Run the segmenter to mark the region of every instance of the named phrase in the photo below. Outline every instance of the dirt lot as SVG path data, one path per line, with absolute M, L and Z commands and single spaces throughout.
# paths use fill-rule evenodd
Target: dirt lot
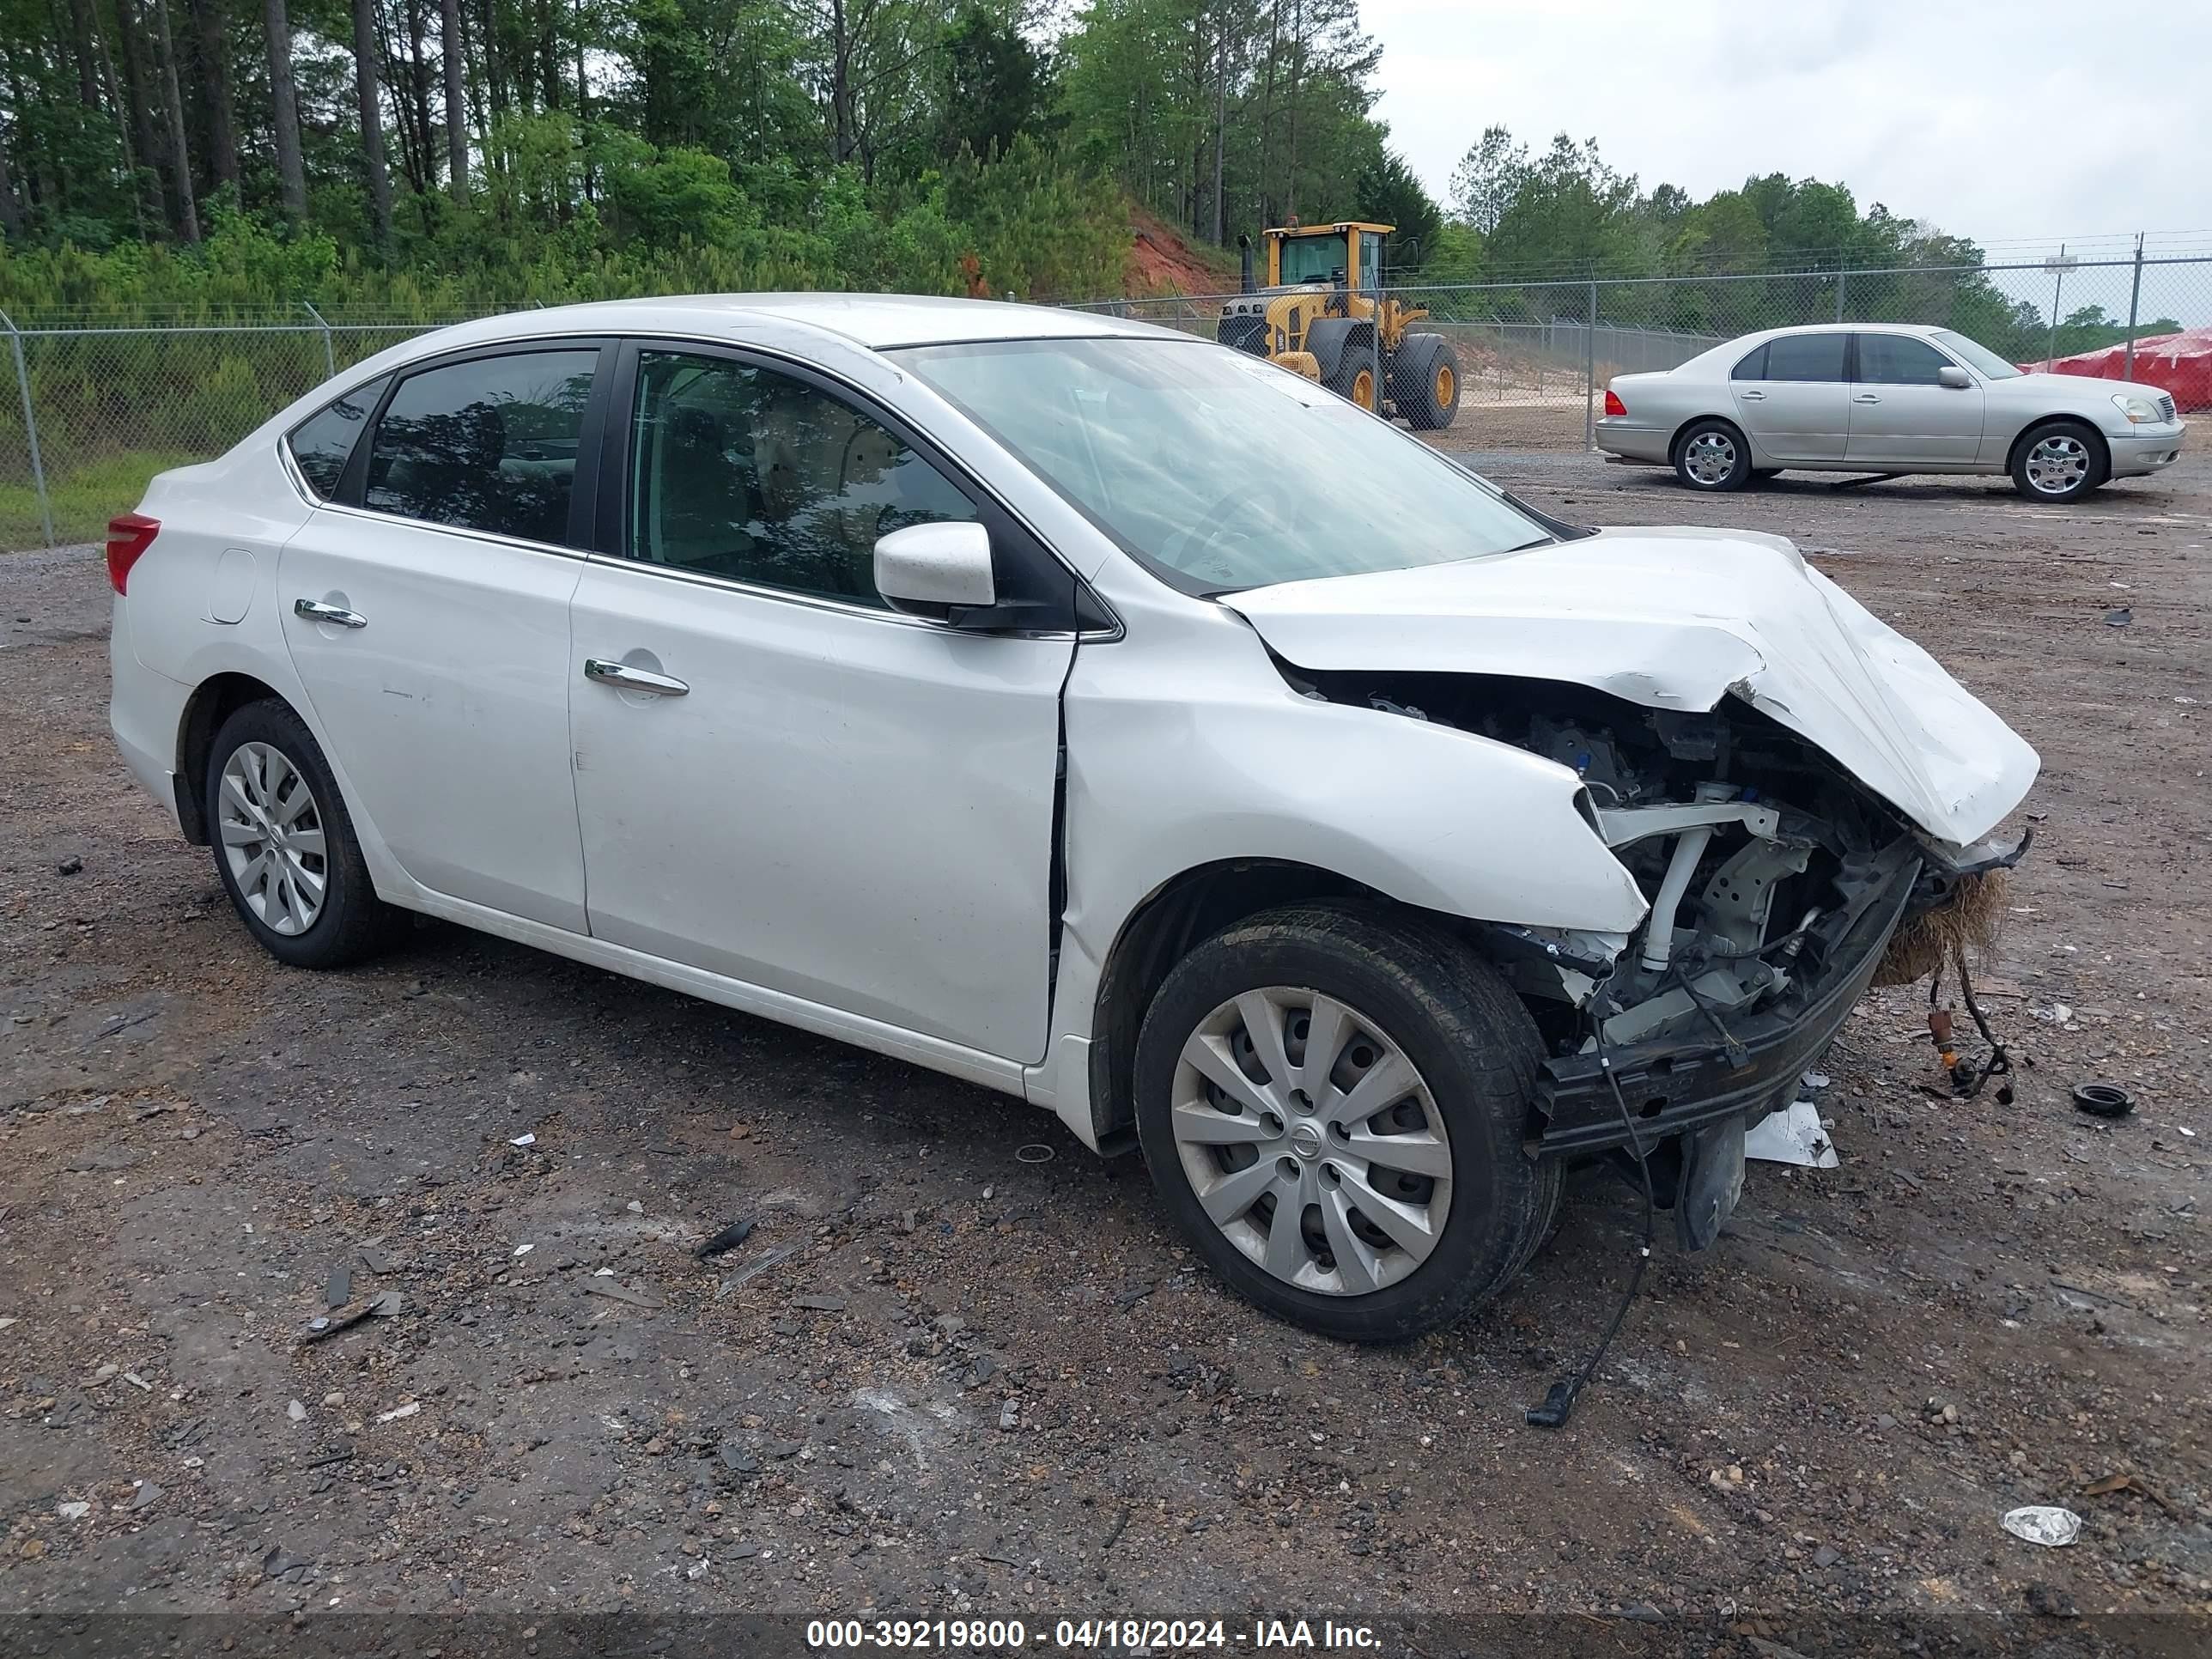
M 282 969 L 248 945 L 211 872 L 127 780 L 105 733 L 106 588 L 86 550 L 0 559 L 0 1608 L 242 1612 L 787 1612 L 1549 1613 L 1613 1653 L 1653 1632 L 1698 1651 L 1814 1651 L 1852 1618 L 2006 1614 L 2022 1640 L 2080 1639 L 2056 1612 L 2154 1613 L 2135 1640 L 2179 1652 L 2185 1611 L 2212 1611 L 2212 1373 L 2204 1224 L 2212 913 L 2212 457 L 2069 510 L 2033 508 L 1996 481 L 1899 483 L 1842 493 L 1808 482 L 1693 503 L 1662 477 L 1564 453 L 1504 453 L 1484 464 L 1534 502 L 1586 522 L 1711 521 L 1782 530 L 1879 613 L 1923 641 L 2041 750 L 2037 841 L 1986 992 L 2001 1031 L 2032 1059 L 2014 1106 L 1934 1099 L 1921 990 L 1877 994 L 1823 1066 L 1841 1169 L 1815 1175 L 1757 1164 L 1729 1238 L 1697 1259 L 1663 1244 L 1612 1355 L 1564 1433 L 1524 1427 L 1520 1411 L 1589 1350 L 1629 1267 L 1639 1208 L 1610 1176 L 1577 1181 L 1559 1235 L 1514 1291 L 1457 1332 L 1395 1351 L 1355 1351 L 1304 1336 L 1228 1298 L 1172 1241 L 1136 1162 L 1099 1163 L 1042 1114 L 957 1083 L 443 926 L 372 969 L 326 977 Z M 343 1271 L 352 1303 L 395 1291 L 402 1307 L 308 1347 L 295 1340 Z M 2000 1530 L 2004 1510 L 2049 1500 L 2084 1516 L 2075 1547 L 2038 1550 Z M 2114 1125 L 2073 1111 L 2071 1085 L 2097 1077 L 2127 1085 L 2142 1109 Z M 741 1218 L 758 1230 L 718 1262 L 694 1261 L 695 1243 Z M 1472 406 L 1454 438 L 1492 441 Z

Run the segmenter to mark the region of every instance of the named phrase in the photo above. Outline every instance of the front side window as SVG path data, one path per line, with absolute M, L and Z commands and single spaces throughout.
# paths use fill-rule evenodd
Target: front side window
M 1847 336 L 1841 333 L 1779 336 L 1768 343 L 1765 379 L 1771 381 L 1835 382 L 1844 380 Z
M 1489 485 L 1421 442 L 1310 381 L 1245 354 L 1198 342 L 1111 337 L 1007 341 L 913 348 L 890 354 L 973 418 L 1126 550 L 1182 591 L 1209 595 L 1297 580 L 1430 565 L 1489 556 L 1553 541 L 1553 535 Z
M 401 381 L 380 420 L 371 446 L 364 507 L 407 518 L 559 546 L 568 541 L 569 506 L 583 418 L 599 352 L 590 349 L 538 350 L 466 360 L 424 370 Z
M 336 499 L 349 459 L 389 379 L 385 376 L 356 389 L 331 403 L 291 431 L 286 441 L 295 465 L 316 496 L 325 501 Z
M 627 553 L 630 557 L 798 593 L 881 606 L 872 574 L 874 542 L 884 534 L 919 523 L 976 519 L 976 509 L 966 495 L 894 434 L 841 399 L 791 376 L 728 359 L 647 349 L 641 354 L 629 450 Z
M 1858 337 L 1856 379 L 1862 383 L 1932 386 L 1940 385 L 1939 370 L 1954 366 L 1948 358 L 1922 340 L 1909 336 L 1869 333 Z

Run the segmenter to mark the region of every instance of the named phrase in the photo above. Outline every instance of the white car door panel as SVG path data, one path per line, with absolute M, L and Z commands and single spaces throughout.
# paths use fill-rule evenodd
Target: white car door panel
M 1958 366 L 1925 341 L 1909 336 L 1864 333 L 1858 336 L 1855 380 L 1852 385 L 1847 458 L 1854 465 L 1964 465 L 1975 462 L 1982 445 L 1986 395 L 1978 380 L 1960 388 L 1943 386 L 1935 379 L 1941 368 Z
M 577 933 L 585 929 L 584 869 L 569 762 L 567 700 L 573 654 L 568 605 L 585 564 L 582 552 L 472 526 L 501 525 L 562 541 L 568 532 L 568 480 L 599 350 L 596 346 L 441 364 L 399 383 L 358 460 L 362 507 L 319 507 L 281 553 L 276 588 L 286 643 L 323 734 L 374 829 L 405 874 L 432 891 Z
M 735 356 L 650 349 L 637 357 L 636 417 L 609 447 L 628 475 L 615 543 L 637 556 L 594 558 L 575 592 L 568 689 L 577 802 L 594 937 L 999 1056 L 1034 1061 L 1045 1052 L 1049 994 L 1060 695 L 1073 637 L 963 631 L 884 608 L 871 579 L 873 540 L 905 523 L 975 516 L 977 508 L 927 459 L 825 389 Z
M 1762 455 L 1775 463 L 1837 463 L 1843 460 L 1849 434 L 1850 385 L 1845 379 L 1845 335 L 1839 333 L 1778 337 L 1755 350 L 1762 366 L 1755 374 L 1741 368 L 1730 386 L 1739 420 Z

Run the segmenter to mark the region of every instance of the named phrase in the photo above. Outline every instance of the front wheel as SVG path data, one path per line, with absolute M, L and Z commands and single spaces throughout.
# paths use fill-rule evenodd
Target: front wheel
M 1450 1323 L 1508 1280 L 1539 1244 L 1559 1200 L 1559 1167 L 1524 1150 L 1541 1046 L 1532 1020 L 1493 970 L 1441 931 L 1354 906 L 1309 906 L 1264 914 L 1201 943 L 1168 974 L 1140 1029 L 1135 1072 L 1137 1127 L 1148 1166 L 1166 1206 L 1217 1273 L 1261 1308 L 1328 1336 L 1359 1341 L 1402 1340 Z
M 1674 449 L 1674 466 L 1680 482 L 1692 489 L 1711 494 L 1745 489 L 1753 475 L 1748 443 L 1741 431 L 1729 422 L 1710 418 L 1695 422 L 1680 434 Z
M 2015 451 L 2011 472 L 2017 491 L 2031 499 L 2056 503 L 2074 501 L 2100 487 L 2106 478 L 2109 463 L 2100 440 L 2087 428 L 2072 422 L 2051 421 L 2033 428 L 2022 438 Z

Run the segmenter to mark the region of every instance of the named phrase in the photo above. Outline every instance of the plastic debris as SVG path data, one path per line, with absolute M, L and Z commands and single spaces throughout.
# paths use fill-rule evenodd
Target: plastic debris
M 513 1252 L 513 1255 L 518 1258 L 527 1255 L 534 1249 L 534 1243 L 526 1243 L 516 1246 Z
M 1831 1086 L 1832 1079 L 1827 1074 L 1815 1071 L 1806 1071 L 1802 1074 L 1801 1082 L 1805 1089 L 1816 1091 Z
M 655 1309 L 663 1305 L 659 1299 L 646 1292 L 623 1285 L 615 1279 L 595 1277 L 584 1282 L 584 1289 L 588 1293 L 599 1295 L 636 1307 Z
M 2122 629 L 2130 624 L 2133 620 L 2131 607 L 2121 607 L 2106 611 L 2103 620 L 2106 625 Z
M 294 1423 L 304 1422 L 308 1415 L 307 1409 L 301 1401 L 295 1398 L 289 1401 L 287 1407 L 288 1419 Z
M 1782 1110 L 1771 1114 L 1746 1133 L 1744 1146 L 1745 1158 L 1809 1168 L 1832 1169 L 1838 1167 L 1838 1158 L 1813 1102 L 1802 1100 Z
M 533 1133 L 526 1133 L 509 1139 L 508 1145 L 518 1147 L 526 1147 L 535 1145 L 537 1138 Z
M 2079 1536 L 2081 1523 L 2079 1516 L 2069 1510 L 2051 1505 L 2030 1505 L 2014 1509 L 2001 1517 L 2004 1530 L 2026 1541 L 2043 1547 L 2057 1547 L 2072 1545 Z
M 696 1246 L 693 1253 L 696 1259 L 706 1260 L 730 1250 L 744 1242 L 757 1224 L 749 1218 L 731 1224 Z
M 2124 1117 L 2134 1110 L 2135 1102 L 2130 1092 L 2123 1087 L 2100 1082 L 2093 1082 L 2077 1085 L 2071 1093 L 2076 1109 L 2098 1116 L 2114 1119 Z
M 1015 1155 L 1018 1162 L 1030 1164 L 1042 1164 L 1051 1160 L 1054 1155 L 1054 1149 L 1046 1143 L 1029 1143 L 1018 1147 Z
M 83 1518 L 90 1513 L 91 1504 L 86 1501 L 74 1501 L 60 1504 L 57 1508 L 57 1515 L 64 1520 L 76 1520 Z
M 410 1417 L 421 1411 L 421 1402 L 410 1401 L 405 1404 L 378 1414 L 376 1420 L 380 1425 L 386 1424 Z

